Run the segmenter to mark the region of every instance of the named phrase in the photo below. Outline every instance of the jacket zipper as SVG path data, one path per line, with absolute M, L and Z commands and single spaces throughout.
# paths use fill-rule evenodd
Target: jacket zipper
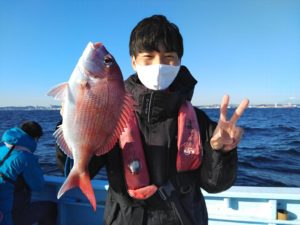
M 153 94 L 155 92 L 151 92 L 149 103 L 148 110 L 148 123 L 150 123 L 150 111 L 152 102 Z

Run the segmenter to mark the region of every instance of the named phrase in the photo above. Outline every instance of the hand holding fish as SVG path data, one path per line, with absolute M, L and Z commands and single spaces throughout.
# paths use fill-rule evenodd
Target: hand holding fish
M 220 109 L 220 116 L 218 124 L 216 128 L 210 141 L 211 146 L 214 150 L 218 150 L 222 149 L 226 151 L 229 151 L 233 149 L 237 146 L 240 141 L 243 134 L 243 129 L 240 127 L 236 126 L 237 121 L 241 116 L 246 108 L 247 108 L 249 104 L 249 100 L 245 99 L 243 100 L 235 111 L 233 115 L 230 120 L 227 120 L 227 110 L 229 102 L 229 96 L 227 95 L 226 94 L 223 98 Z

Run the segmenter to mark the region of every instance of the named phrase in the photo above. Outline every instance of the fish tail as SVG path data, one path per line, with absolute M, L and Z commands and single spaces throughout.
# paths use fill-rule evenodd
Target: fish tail
M 66 180 L 60 189 L 57 196 L 58 199 L 66 192 L 71 189 L 77 187 L 79 187 L 84 195 L 86 196 L 92 206 L 94 211 L 96 211 L 96 201 L 94 191 L 91 184 L 90 177 L 88 172 L 86 172 L 79 174 L 77 170 L 74 170 L 72 169 Z

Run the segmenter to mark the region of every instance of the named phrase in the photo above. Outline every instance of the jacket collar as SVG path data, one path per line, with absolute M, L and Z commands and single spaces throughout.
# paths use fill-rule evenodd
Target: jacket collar
M 194 87 L 197 82 L 185 66 L 181 66 L 181 67 L 177 76 L 173 82 L 167 90 L 159 91 L 154 91 L 146 88 L 139 80 L 137 74 L 133 74 L 126 80 L 125 85 L 126 89 L 133 97 L 137 103 L 136 110 L 140 117 L 143 117 L 149 123 L 153 123 L 165 120 L 165 119 L 173 117 L 177 117 L 178 110 L 182 103 L 187 100 L 191 101 L 193 95 Z

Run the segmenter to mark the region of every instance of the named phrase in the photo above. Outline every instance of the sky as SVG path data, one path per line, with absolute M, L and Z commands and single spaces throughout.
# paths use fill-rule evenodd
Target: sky
M 230 94 L 232 104 L 238 104 L 243 98 L 248 98 L 252 104 L 300 103 L 300 0 L 160 0 L 42 0 L 0 0 L 0 106 L 56 105 L 60 103 L 47 96 L 47 92 L 54 86 L 68 80 L 82 52 L 89 41 L 103 43 L 111 54 L 115 57 L 122 71 L 124 79 L 135 72 L 131 67 L 128 45 L 130 32 L 141 19 L 156 14 L 162 14 L 178 26 L 183 37 L 184 43 L 184 53 L 181 64 L 186 66 L 198 81 L 192 102 L 195 105 L 219 104 L 224 94 Z

